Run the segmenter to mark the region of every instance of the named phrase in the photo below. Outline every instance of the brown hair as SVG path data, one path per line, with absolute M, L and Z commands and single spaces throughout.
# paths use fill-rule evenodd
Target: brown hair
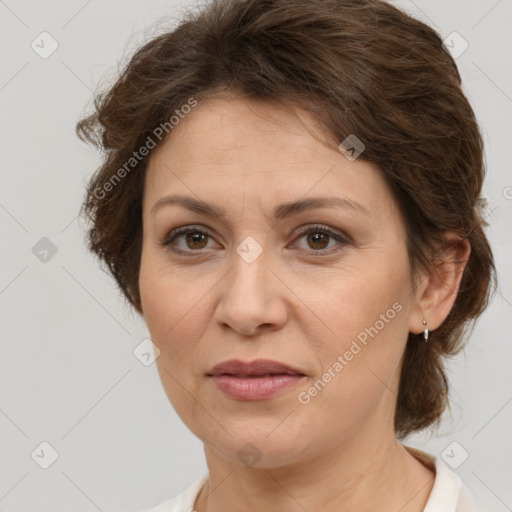
M 427 345 L 411 332 L 407 343 L 395 415 L 395 430 L 399 438 L 437 423 L 449 400 L 443 357 L 455 354 L 462 348 L 464 330 L 486 308 L 495 279 L 493 256 L 482 227 L 479 209 L 484 170 L 482 138 L 472 109 L 461 88 L 461 79 L 455 63 L 436 31 L 382 0 L 214 0 L 196 12 L 191 11 L 176 28 L 156 37 L 137 50 L 111 89 L 95 97 L 95 111 L 76 125 L 79 136 L 105 150 L 104 163 L 90 180 L 81 211 L 93 222 L 88 232 L 88 246 L 108 267 L 129 303 L 142 313 L 138 283 L 142 241 L 142 200 L 147 157 L 132 162 L 133 154 L 151 138 L 156 146 L 162 142 L 154 133 L 193 98 L 199 101 L 220 92 L 242 93 L 252 98 L 303 108 L 313 113 L 339 142 L 353 133 L 367 146 L 360 158 L 377 164 L 395 196 L 406 223 L 408 251 L 413 269 L 433 269 L 435 258 L 434 248 L 449 231 L 469 240 L 472 249 L 454 306 L 443 324 L 432 333 Z

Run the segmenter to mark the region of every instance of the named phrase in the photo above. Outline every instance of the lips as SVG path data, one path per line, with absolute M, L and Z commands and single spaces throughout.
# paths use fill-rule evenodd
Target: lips
M 236 359 L 232 359 L 218 364 L 207 374 L 218 389 L 228 398 L 243 401 L 251 401 L 266 400 L 283 394 L 299 384 L 307 376 L 298 369 L 280 362 L 264 359 L 260 359 L 249 362 L 244 362 Z
M 259 359 L 249 362 L 244 362 L 236 359 L 232 359 L 216 365 L 207 375 L 212 376 L 220 376 L 224 375 L 233 376 L 240 378 L 262 377 L 276 375 L 281 375 L 304 376 L 305 374 L 299 370 L 286 364 L 271 360 L 263 359 Z

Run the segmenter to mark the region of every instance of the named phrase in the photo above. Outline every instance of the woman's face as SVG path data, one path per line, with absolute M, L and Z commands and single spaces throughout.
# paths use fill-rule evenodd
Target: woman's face
M 393 197 L 374 165 L 359 159 L 351 161 L 342 153 L 328 148 L 310 133 L 316 126 L 304 111 L 300 114 L 304 123 L 280 107 L 236 98 L 210 100 L 200 103 L 174 127 L 170 138 L 151 155 L 143 198 L 143 244 L 140 277 L 141 306 L 152 340 L 161 352 L 156 361 L 164 388 L 175 409 L 190 430 L 219 455 L 241 465 L 259 460 L 258 467 L 277 467 L 326 453 L 360 435 L 378 437 L 393 433 L 393 417 L 402 355 L 409 331 L 421 324 L 411 280 L 404 227 Z M 212 367 L 231 359 L 247 362 L 265 358 L 295 368 L 296 376 L 250 377 L 245 373 L 212 377 Z M 163 199 L 169 195 L 188 199 L 190 207 Z M 191 207 L 191 201 L 207 203 L 209 211 Z M 310 201 L 322 198 L 332 202 L 321 206 Z M 189 227 L 190 233 L 174 234 L 175 229 Z

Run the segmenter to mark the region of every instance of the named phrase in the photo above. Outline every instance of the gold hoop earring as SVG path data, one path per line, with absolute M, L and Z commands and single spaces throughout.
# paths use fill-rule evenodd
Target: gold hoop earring
M 427 324 L 425 320 L 423 320 L 424 331 L 423 335 L 425 343 L 426 342 L 428 342 L 429 332 L 429 330 Z

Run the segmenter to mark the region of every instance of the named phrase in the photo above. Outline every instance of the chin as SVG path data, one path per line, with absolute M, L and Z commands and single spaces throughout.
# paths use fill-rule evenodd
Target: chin
M 278 426 L 283 418 L 271 422 L 267 421 L 256 426 L 254 420 L 246 422 L 237 422 L 236 427 L 230 428 L 229 422 L 224 425 L 229 433 L 220 428 L 213 432 L 211 427 L 199 437 L 205 444 L 205 450 L 211 449 L 218 455 L 242 466 L 251 467 L 260 469 L 281 467 L 298 462 L 304 456 L 306 449 L 311 446 L 311 439 L 304 448 L 299 444 L 301 439 L 310 439 L 307 435 L 291 432 L 289 428 L 285 429 L 283 425 Z M 267 426 L 272 423 L 271 427 Z M 281 427 L 282 431 L 278 432 Z

